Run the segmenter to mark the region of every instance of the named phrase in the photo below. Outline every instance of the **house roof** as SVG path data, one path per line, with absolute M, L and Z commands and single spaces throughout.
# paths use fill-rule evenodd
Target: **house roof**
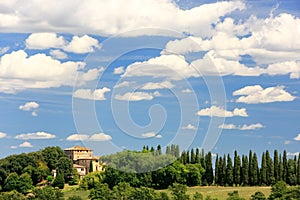
M 65 149 L 66 151 L 79 150 L 87 150 L 91 151 L 92 149 L 80 146 L 76 146 L 69 148 Z

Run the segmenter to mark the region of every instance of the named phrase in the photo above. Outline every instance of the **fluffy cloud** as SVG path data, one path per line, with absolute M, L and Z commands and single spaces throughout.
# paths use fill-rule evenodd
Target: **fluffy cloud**
M 100 47 L 98 40 L 87 35 L 85 35 L 81 37 L 77 36 L 73 36 L 72 41 L 63 48 L 65 51 L 80 54 L 87 53 L 95 51 L 93 50 L 95 49 L 99 49 Z
M 55 49 L 50 51 L 50 55 L 55 59 L 64 59 L 68 58 L 67 54 L 62 51 L 58 49 Z
M 121 82 L 115 85 L 114 88 L 118 88 L 127 87 L 132 85 L 136 83 L 137 82 L 131 81 L 125 81 Z
M 266 70 L 269 75 L 281 75 L 290 74 L 290 78 L 293 79 L 299 79 L 300 77 L 300 61 L 289 61 L 287 62 L 275 63 L 268 66 L 268 67 Z
M 200 76 L 195 70 L 192 66 L 190 66 L 188 62 L 187 63 L 184 57 L 185 56 L 171 54 L 173 55 L 162 55 L 148 60 L 143 62 L 136 62 L 132 64 L 127 67 L 125 73 L 121 76 L 124 77 L 128 77 L 145 76 L 157 78 L 160 77 L 167 78 L 173 80 L 180 80 L 185 78 L 194 77 L 198 77 Z
M 23 105 L 21 105 L 20 104 L 19 109 L 25 111 L 30 111 L 34 109 L 38 109 L 39 108 L 39 104 L 35 102 L 28 102 Z
M 300 134 L 298 134 L 294 139 L 293 137 L 294 140 L 299 141 L 300 141 Z
M 66 62 L 61 62 L 56 60 L 51 57 L 41 53 L 30 56 L 23 50 L 19 50 L 5 55 L 1 57 L 0 64 L 0 92 L 9 93 L 15 93 L 22 90 L 30 89 L 43 88 L 47 88 L 65 86 L 74 86 L 74 81 L 77 76 L 77 84 L 82 85 L 91 80 L 95 80 L 103 69 L 91 69 L 86 72 L 83 71 L 85 64 L 81 62 L 74 62 L 70 61 Z
M 255 85 L 253 86 L 247 86 L 238 90 L 233 92 L 234 97 L 235 96 L 241 96 L 235 101 L 250 104 L 266 103 L 277 102 L 293 101 L 296 97 L 292 96 L 291 94 L 284 90 L 284 86 L 279 86 L 266 88 L 264 89 L 259 85 Z
M 20 105 L 19 108 L 20 110 L 25 111 L 32 111 L 32 116 L 37 116 L 37 109 L 39 108 L 39 104 L 35 102 L 28 102 L 23 105 Z
M 193 125 L 192 124 L 188 124 L 187 126 L 182 127 L 182 129 L 187 130 L 196 130 L 197 128 Z
M 104 133 L 97 133 L 99 134 L 94 134 L 90 136 L 86 134 L 75 134 L 71 135 L 66 138 L 69 141 L 107 141 L 112 139 L 112 137 L 111 136 Z
M 154 97 L 160 96 L 160 93 L 157 91 L 153 93 L 139 92 L 128 92 L 123 95 L 118 95 L 120 94 L 115 95 L 115 99 L 123 101 L 137 101 L 146 100 L 150 100 L 154 99 Z
M 14 137 L 17 139 L 26 140 L 41 139 L 52 139 L 56 137 L 55 135 L 49 133 L 43 132 L 36 132 L 34 133 L 20 134 Z
M 0 55 L 3 54 L 4 54 L 11 48 L 7 46 L 5 47 L 0 47 Z
M 6 133 L 0 132 L 0 139 L 3 138 L 4 138 L 8 135 Z
M 18 146 L 20 147 L 31 148 L 34 146 L 29 142 L 23 142 L 23 143 Z
M 236 116 L 247 117 L 248 115 L 245 108 L 236 108 L 232 111 L 228 111 L 223 109 L 223 108 L 216 106 L 211 106 L 210 108 L 206 108 L 201 110 L 197 112 L 197 115 L 201 116 L 218 117 L 232 117 Z
M 245 4 L 241 1 L 222 1 L 214 3 L 201 5 L 193 8 L 184 10 L 179 8 L 175 1 L 165 0 L 158 1 L 136 0 L 118 1 L 116 8 L 116 2 L 109 0 L 93 0 L 89 1 L 79 1 L 75 3 L 71 3 L 67 1 L 63 1 L 58 4 L 55 2 L 22 2 L 0 2 L 1 9 L 0 14 L 0 30 L 7 32 L 57 32 L 80 33 L 91 33 L 101 35 L 111 35 L 121 33 L 132 30 L 141 29 L 134 34 L 137 35 L 146 35 L 153 34 L 160 35 L 164 34 L 169 36 L 170 32 L 165 30 L 174 30 L 182 32 L 206 36 L 209 36 L 213 31 L 209 28 L 198 28 L 201 27 L 211 27 L 211 24 L 216 23 L 220 17 L 239 9 L 240 10 L 245 8 Z M 150 27 L 156 27 L 153 30 L 145 29 Z
M 122 67 L 114 68 L 114 74 L 123 74 L 125 72 L 124 67 L 125 66 L 120 66 Z
M 147 138 L 154 138 L 152 137 L 158 138 L 162 138 L 162 135 L 158 134 L 157 134 L 154 132 L 147 132 L 149 133 L 145 133 L 141 134 L 142 137 Z
M 260 129 L 264 127 L 262 124 L 258 123 L 254 124 L 247 125 L 247 124 L 242 125 L 226 124 L 222 124 L 217 128 L 224 129 L 229 129 L 244 130 L 253 130 Z
M 42 49 L 57 48 L 61 48 L 65 45 L 65 41 L 63 37 L 64 36 L 57 36 L 56 33 L 32 33 L 25 41 L 26 47 L 30 49 Z
M 292 156 L 290 157 L 299 156 L 300 152 L 287 152 L 287 156 Z
M 141 89 L 145 90 L 149 90 L 164 89 L 170 89 L 174 87 L 174 85 L 169 81 L 166 81 L 162 82 L 157 82 L 159 83 L 149 82 L 147 83 L 142 86 Z
M 110 89 L 105 87 L 104 88 L 98 89 L 92 91 L 91 89 L 80 89 L 76 90 L 73 94 L 73 97 L 83 99 L 92 100 L 96 100 L 100 101 L 102 100 L 106 100 L 105 95 L 105 93 L 110 91 Z
M 73 36 L 72 40 L 68 43 L 67 42 L 64 38 L 63 36 L 59 36 L 58 37 L 56 33 L 33 33 L 26 39 L 25 44 L 26 42 L 26 47 L 30 49 L 41 49 L 58 48 L 62 49 L 65 51 L 80 54 L 86 53 L 93 52 L 95 48 L 100 48 L 100 46 L 98 40 L 87 35 L 79 36 Z M 59 56 L 63 56 L 62 52 L 61 51 Z M 57 55 L 59 52 L 53 52 Z

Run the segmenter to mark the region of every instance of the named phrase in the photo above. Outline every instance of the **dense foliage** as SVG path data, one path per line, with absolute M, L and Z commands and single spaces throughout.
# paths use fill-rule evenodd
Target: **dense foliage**
M 26 154 L 12 155 L 0 160 L 0 191 L 4 191 L 6 192 L 15 190 L 23 194 L 27 194 L 34 186 L 39 185 L 51 185 L 53 180 L 54 184 L 63 189 L 64 183 L 70 181 L 74 178 L 73 164 L 71 160 L 67 158 L 63 150 L 59 147 L 48 147 L 39 151 Z M 58 170 L 58 175 L 54 180 L 51 174 L 52 170 Z

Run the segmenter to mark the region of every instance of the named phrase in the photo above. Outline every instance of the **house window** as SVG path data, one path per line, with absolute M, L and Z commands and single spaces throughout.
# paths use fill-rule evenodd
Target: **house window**
M 81 171 L 84 171 L 84 168 L 81 168 Z

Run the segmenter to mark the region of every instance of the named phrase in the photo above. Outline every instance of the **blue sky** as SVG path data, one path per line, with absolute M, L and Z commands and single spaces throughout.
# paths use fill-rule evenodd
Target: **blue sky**
M 183 149 L 199 147 L 220 154 L 229 153 L 237 150 L 242 153 L 247 153 L 251 149 L 259 153 L 267 149 L 287 150 L 290 156 L 300 151 L 300 108 L 299 94 L 300 72 L 300 8 L 297 0 L 239 1 L 212 1 L 170 0 L 150 1 L 146 0 L 96 1 L 79 1 L 73 5 L 64 0 L 59 5 L 48 2 L 25 2 L 19 3 L 4 1 L 0 3 L 0 142 L 2 149 L 0 157 L 23 152 L 35 151 L 47 146 L 57 145 L 64 148 L 76 145 L 84 145 L 93 148 L 98 156 L 126 149 L 141 149 L 144 145 L 155 146 L 176 143 Z

